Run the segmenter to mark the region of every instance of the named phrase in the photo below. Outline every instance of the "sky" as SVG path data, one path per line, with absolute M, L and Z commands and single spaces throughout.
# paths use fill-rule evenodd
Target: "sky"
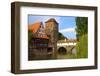
M 69 39 L 76 39 L 76 33 L 75 29 L 76 27 L 76 23 L 75 18 L 77 17 L 71 16 L 47 16 L 39 15 L 41 16 L 37 15 L 29 15 L 28 18 L 28 24 L 34 24 L 36 22 L 43 22 L 44 27 L 45 26 L 45 22 L 51 18 L 53 18 L 59 23 L 58 27 L 59 25 L 59 32 L 60 32 L 66 37 Z

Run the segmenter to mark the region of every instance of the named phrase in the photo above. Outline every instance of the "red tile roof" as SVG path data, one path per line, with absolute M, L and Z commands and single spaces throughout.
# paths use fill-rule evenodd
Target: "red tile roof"
M 41 22 L 36 22 L 36 23 L 28 25 L 28 30 L 30 30 L 34 33 L 38 32 L 37 31 L 41 26 Z
M 28 25 L 28 30 L 32 31 L 34 33 L 32 34 L 36 34 L 39 28 L 41 27 L 42 23 L 43 22 L 36 22 L 36 23 Z M 36 36 L 36 38 L 41 38 L 48 39 L 50 38 L 46 35 L 44 36 Z

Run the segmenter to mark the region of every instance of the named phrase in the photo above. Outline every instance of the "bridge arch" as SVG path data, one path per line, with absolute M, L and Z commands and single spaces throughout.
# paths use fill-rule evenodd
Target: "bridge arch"
M 59 47 L 58 50 L 58 54 L 66 54 L 67 53 L 67 49 L 64 47 Z
M 77 53 L 76 47 L 72 47 L 71 52 L 71 54 L 76 55 Z

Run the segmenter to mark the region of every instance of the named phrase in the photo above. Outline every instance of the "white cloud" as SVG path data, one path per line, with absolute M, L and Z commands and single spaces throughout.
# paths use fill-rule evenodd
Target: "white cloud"
M 59 30 L 59 32 L 64 33 L 76 33 L 75 28 L 76 27 L 72 28 L 67 28 Z

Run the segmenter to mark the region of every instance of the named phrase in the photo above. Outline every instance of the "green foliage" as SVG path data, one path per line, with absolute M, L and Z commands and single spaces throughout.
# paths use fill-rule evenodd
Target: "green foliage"
M 77 17 L 76 20 L 76 26 L 77 26 L 76 30 L 77 34 L 76 33 L 77 39 L 80 39 L 78 38 L 85 34 L 87 34 L 88 30 L 88 17 Z
M 28 43 L 32 38 L 32 31 L 28 30 Z
M 88 18 L 86 17 L 77 17 L 76 20 L 76 27 L 77 25 L 76 30 L 77 34 L 76 34 L 78 41 L 77 46 L 76 44 L 77 54 L 77 58 L 87 58 L 88 56 Z
M 58 35 L 58 40 L 64 40 L 66 38 L 67 39 L 63 34 L 59 32 Z
M 76 46 L 77 52 L 77 58 L 87 58 L 88 56 L 88 35 L 86 34 L 84 35 L 82 35 L 79 39 L 79 41 Z

